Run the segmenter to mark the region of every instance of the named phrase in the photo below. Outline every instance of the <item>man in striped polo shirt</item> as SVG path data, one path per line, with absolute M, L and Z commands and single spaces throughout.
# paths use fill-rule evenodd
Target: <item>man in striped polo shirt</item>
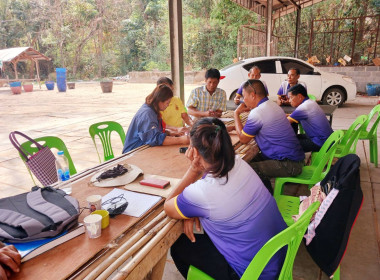
M 220 80 L 220 74 L 219 70 L 211 68 L 212 69 L 207 70 L 205 76 L 205 80 L 206 84 L 204 86 L 193 89 L 188 100 L 186 105 L 188 109 L 188 114 L 194 118 L 209 117 L 221 117 L 223 111 L 226 111 L 226 93 L 223 89 L 217 88 Z

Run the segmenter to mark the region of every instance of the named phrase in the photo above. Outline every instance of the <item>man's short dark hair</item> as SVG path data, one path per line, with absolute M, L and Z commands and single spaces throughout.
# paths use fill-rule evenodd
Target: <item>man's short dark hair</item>
M 261 74 L 261 70 L 257 65 L 253 65 L 250 69 L 249 71 L 250 73 L 253 72 L 254 69 L 257 69 Z
M 291 68 L 287 71 L 289 72 L 291 70 L 295 70 L 297 75 L 300 75 L 300 70 L 298 68 L 292 67 L 294 68 Z
M 266 97 L 267 95 L 265 88 L 263 84 L 260 80 L 253 79 L 249 79 L 251 80 L 248 80 L 244 83 L 243 88 L 244 89 L 249 92 L 253 92 L 257 95 L 261 97 Z
M 205 79 L 207 80 L 209 78 L 215 78 L 219 80 L 220 80 L 220 74 L 219 70 L 214 68 L 211 68 L 207 70 L 205 74 Z
M 293 94 L 291 95 L 296 95 L 300 94 L 305 97 L 309 96 L 307 95 L 307 91 L 305 87 L 304 86 L 300 84 L 297 84 L 295 85 L 290 88 L 289 88 L 288 92 L 290 92 Z

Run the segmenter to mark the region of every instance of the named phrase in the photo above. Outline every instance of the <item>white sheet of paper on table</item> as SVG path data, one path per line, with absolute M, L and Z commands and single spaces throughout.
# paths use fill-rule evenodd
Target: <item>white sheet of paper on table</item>
M 123 214 L 136 217 L 140 217 L 150 209 L 158 202 L 162 199 L 160 196 L 157 196 L 139 193 L 120 189 L 115 188 L 110 192 L 102 198 L 102 204 L 106 201 L 112 198 L 117 197 L 122 194 L 128 203 L 127 207 Z M 106 204 L 101 207 L 106 210 L 110 207 L 110 204 Z

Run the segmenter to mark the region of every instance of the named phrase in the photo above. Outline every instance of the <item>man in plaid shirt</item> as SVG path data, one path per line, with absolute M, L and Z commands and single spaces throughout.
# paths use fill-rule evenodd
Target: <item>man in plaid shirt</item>
M 211 68 L 212 69 L 207 70 L 205 76 L 205 80 L 206 84 L 204 86 L 196 88 L 192 91 L 186 105 L 188 108 L 188 114 L 196 118 L 207 117 L 220 117 L 223 111 L 226 111 L 226 95 L 225 91 L 217 87 L 219 83 L 220 79 L 220 74 L 219 70 Z

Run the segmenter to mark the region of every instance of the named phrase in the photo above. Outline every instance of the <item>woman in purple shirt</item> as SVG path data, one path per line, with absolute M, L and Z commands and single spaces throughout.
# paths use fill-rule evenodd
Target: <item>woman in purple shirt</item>
M 181 181 L 168 197 L 165 203 L 165 211 L 170 218 L 184 219 L 184 232 L 171 248 L 171 254 L 178 269 L 185 278 L 190 265 L 197 267 L 215 279 L 239 279 L 255 255 L 267 241 L 286 227 L 275 201 L 252 168 L 243 160 L 235 154 L 230 137 L 223 122 L 215 118 L 204 118 L 197 121 L 190 131 L 190 146 L 186 153 L 191 162 L 190 167 Z M 271 260 L 262 273 L 260 279 L 274 279 L 279 275 L 286 251 L 281 249 Z M 206 233 L 194 236 L 193 231 L 194 222 L 199 229 L 201 224 Z M 202 174 L 207 174 L 201 179 Z

